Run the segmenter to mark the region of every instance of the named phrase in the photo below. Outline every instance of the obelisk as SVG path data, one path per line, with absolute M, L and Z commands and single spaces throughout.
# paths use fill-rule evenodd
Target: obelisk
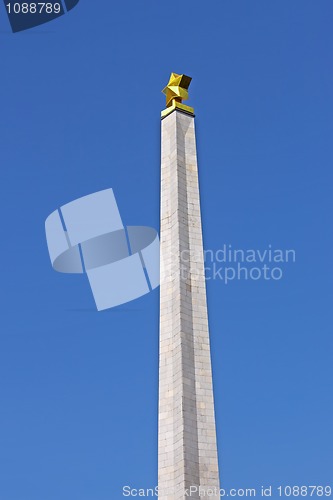
M 188 97 L 188 89 L 191 77 L 172 73 L 168 84 L 163 91 L 166 95 L 166 109 L 162 112 L 161 133 L 161 261 L 159 395 L 158 487 L 160 500 L 207 499 L 219 499 L 219 478 L 212 378 L 204 266 L 200 202 L 198 178 L 194 110 L 181 102 Z

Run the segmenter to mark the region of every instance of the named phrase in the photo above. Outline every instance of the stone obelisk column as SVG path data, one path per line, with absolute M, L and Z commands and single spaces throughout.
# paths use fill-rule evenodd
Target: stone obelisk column
M 203 250 L 194 117 L 193 109 L 181 103 L 187 96 L 191 78 L 172 73 L 169 83 L 164 91 L 167 97 L 167 107 L 162 113 L 161 194 L 161 277 L 160 300 L 160 353 L 159 386 L 159 451 L 158 456 L 159 500 L 182 500 L 189 497 L 193 499 L 219 499 L 219 478 L 209 337 L 203 255 Z

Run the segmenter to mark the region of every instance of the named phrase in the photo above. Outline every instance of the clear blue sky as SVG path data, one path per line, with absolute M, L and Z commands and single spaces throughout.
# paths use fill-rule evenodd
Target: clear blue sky
M 226 0 L 167 3 L 159 1 L 121 2 L 81 0 L 77 7 L 63 17 L 41 27 L 13 35 L 2 4 L 0 8 L 1 83 L 0 154 L 1 161 L 2 273 L 0 360 L 0 500 L 119 500 L 123 485 L 153 487 L 157 480 L 158 290 L 134 302 L 98 314 L 85 277 L 56 274 L 50 264 L 44 234 L 44 219 L 60 205 L 103 188 L 113 187 L 125 224 L 159 227 L 159 156 L 160 112 L 164 105 L 162 90 L 172 70 L 193 76 L 189 102 L 196 111 L 205 247 L 217 250 L 227 243 L 236 248 L 295 248 L 297 262 L 287 266 L 282 281 L 235 281 L 226 286 L 221 280 L 208 281 L 208 293 L 221 475 L 224 487 L 255 487 L 272 484 L 332 484 L 333 457 L 332 336 L 332 114 L 333 110 L 332 25 L 333 6 L 331 0 Z

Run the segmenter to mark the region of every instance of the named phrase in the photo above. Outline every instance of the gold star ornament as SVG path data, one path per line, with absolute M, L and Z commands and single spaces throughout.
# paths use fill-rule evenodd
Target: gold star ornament
M 169 81 L 166 87 L 162 91 L 166 96 L 166 109 L 162 113 L 162 118 L 170 113 L 177 108 L 185 112 L 194 115 L 194 110 L 190 107 L 183 104 L 182 105 L 182 101 L 188 99 L 188 89 L 192 79 L 191 77 L 184 75 L 180 75 L 172 72 Z

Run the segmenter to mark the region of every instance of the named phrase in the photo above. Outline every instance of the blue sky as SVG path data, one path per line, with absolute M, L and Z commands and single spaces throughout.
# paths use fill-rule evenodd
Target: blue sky
M 296 262 L 284 267 L 283 280 L 234 281 L 226 285 L 219 279 L 207 282 L 221 475 L 223 487 L 259 487 L 263 485 L 332 484 L 333 457 L 332 282 L 332 21 L 333 7 L 330 0 L 235 0 L 168 4 L 159 1 L 121 2 L 81 0 L 77 7 L 63 17 L 31 31 L 12 35 L 3 5 L 0 10 L 1 77 L 1 106 L 0 133 L 2 236 L 2 284 L 0 350 L 0 500 L 121 500 L 123 485 L 153 487 L 157 480 L 158 290 L 138 300 L 98 314 L 85 277 L 56 274 L 50 264 L 44 234 L 44 220 L 56 208 L 79 197 L 112 186 L 125 224 L 159 227 L 159 198 L 160 112 L 165 102 L 161 92 L 172 70 L 193 76 L 188 104 L 195 106 L 205 247 L 216 251 L 229 243 L 235 248 L 267 248 L 296 249 Z

